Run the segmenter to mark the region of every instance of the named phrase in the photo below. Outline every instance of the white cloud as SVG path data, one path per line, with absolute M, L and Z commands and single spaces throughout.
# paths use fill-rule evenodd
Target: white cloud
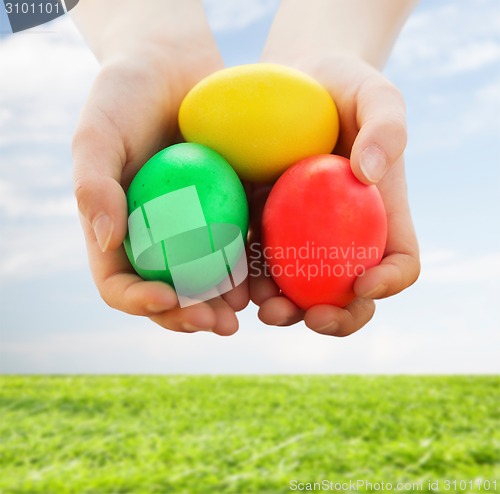
M 0 85 L 0 222 L 2 241 L 0 245 L 0 275 L 3 281 L 25 279 L 79 268 L 87 263 L 82 232 L 78 224 L 76 203 L 72 193 L 70 145 L 73 129 L 92 81 L 98 70 L 98 65 L 67 15 L 51 23 L 51 32 L 44 26 L 0 40 L 0 62 L 2 69 Z
M 408 327 L 409 323 L 405 325 L 376 321 L 367 329 L 349 338 L 339 339 L 318 335 L 308 330 L 302 324 L 292 328 L 267 328 L 254 322 L 255 308 L 251 307 L 243 317 L 240 331 L 232 337 L 224 338 L 204 333 L 191 335 L 169 332 L 153 325 L 142 318 L 132 318 L 118 313 L 85 331 L 59 329 L 53 333 L 33 336 L 29 338 L 12 338 L 2 343 L 2 351 L 15 362 L 10 365 L 4 363 L 0 370 L 6 372 L 19 372 L 25 362 L 30 362 L 30 372 L 165 373 L 246 373 L 252 374 L 289 373 L 440 373 L 461 372 L 490 373 L 500 370 L 493 350 L 499 343 L 499 336 L 493 331 L 482 333 L 480 343 L 475 333 L 470 331 L 469 322 L 453 315 L 428 322 L 427 328 Z
M 407 73 L 410 78 L 449 77 L 468 72 L 476 71 L 500 63 L 500 46 L 498 35 L 500 28 L 500 13 L 497 0 L 488 0 L 481 2 L 459 2 L 459 4 L 450 2 L 427 2 L 424 10 L 414 13 L 407 22 L 396 45 L 391 58 L 392 69 L 401 74 Z
M 209 334 L 181 335 L 164 331 L 141 318 L 134 318 L 103 307 L 93 290 L 92 304 L 86 306 L 77 301 L 66 309 L 86 316 L 74 319 L 69 330 L 67 320 L 43 333 L 29 332 L 36 316 L 22 326 L 12 314 L 8 332 L 2 334 L 1 372 L 214 372 L 289 373 L 312 372 L 494 372 L 498 367 L 495 349 L 499 347 L 489 283 L 499 279 L 499 256 L 494 253 L 467 259 L 461 253 L 446 249 L 424 251 L 424 271 L 417 286 L 380 304 L 375 318 L 364 331 L 344 340 L 319 336 L 300 325 L 292 328 L 269 328 L 258 322 L 255 307 L 241 315 L 241 332 L 226 340 Z M 69 145 L 73 127 L 98 66 L 67 16 L 53 23 L 54 34 L 19 33 L 0 41 L 0 182 L 0 277 L 3 289 L 17 282 L 28 292 L 33 277 L 44 276 L 46 292 L 38 294 L 42 303 L 59 310 L 56 300 L 58 275 L 67 270 L 80 270 L 66 290 L 77 293 L 87 266 L 83 235 L 77 221 L 71 187 Z M 455 106 L 457 95 L 468 104 L 446 112 L 455 141 L 483 132 L 498 117 L 499 80 L 490 80 L 469 90 L 456 89 L 455 79 L 444 77 L 443 68 L 454 77 L 491 67 L 493 31 L 498 32 L 498 16 L 491 1 L 464 3 L 459 5 L 427 2 L 430 10 L 413 17 L 392 62 L 399 72 L 411 78 L 433 76 L 447 81 L 446 91 L 435 95 L 434 103 Z M 213 26 L 221 32 L 241 28 L 268 14 L 277 6 L 277 1 L 206 1 Z M 421 135 L 444 141 L 444 123 L 433 117 L 420 119 L 427 132 Z M 8 308 L 9 297 L 4 289 L 1 309 Z M 488 52 L 474 61 L 475 54 L 489 45 Z M 456 289 L 457 299 L 446 296 L 449 288 Z M 471 196 L 471 214 L 477 212 Z M 458 54 L 462 51 L 467 56 L 461 61 Z
M 15 221 L 25 219 L 46 219 L 62 217 L 68 217 L 75 218 L 77 209 L 75 200 L 73 195 L 69 194 L 56 197 L 41 198 L 18 186 L 8 182 L 0 181 L 0 217 L 9 220 Z
M 481 87 L 476 91 L 474 96 L 477 102 L 482 102 L 486 104 L 490 104 L 493 102 L 500 103 L 500 74 L 495 80 L 491 80 L 487 82 Z
M 12 116 L 12 112 L 5 108 L 0 108 L 0 128 L 3 124 L 4 126 Z
M 63 16 L 52 23 L 52 31 L 44 32 L 41 26 L 23 33 L 17 33 L 0 41 L 0 60 L 2 71 L 0 82 L 0 148 L 9 144 L 44 143 L 52 142 L 61 143 L 68 143 L 85 96 L 98 69 L 98 64 L 78 33 L 68 16 Z
M 492 40 L 483 40 L 481 41 L 475 41 L 456 47 L 450 51 L 447 62 L 441 66 L 440 75 L 450 76 L 458 73 L 477 70 L 500 61 L 500 44 Z
M 432 251 L 422 256 L 422 271 L 420 279 L 421 282 L 441 283 L 465 283 L 500 280 L 500 253 L 491 253 L 469 258 L 464 258 L 454 251 L 448 250 Z
M 498 34 L 500 30 L 500 11 L 497 0 L 488 0 L 471 2 L 447 0 L 436 2 L 428 0 L 419 5 L 406 24 L 395 46 L 387 68 L 387 75 L 406 93 L 409 112 L 410 145 L 421 155 L 427 155 L 430 151 L 462 149 L 474 140 L 497 139 L 500 128 L 498 117 L 500 110 L 499 88 L 500 84 L 500 40 Z
M 204 0 L 206 10 L 210 25 L 213 30 L 218 32 L 225 31 L 232 31 L 244 28 L 254 22 L 275 11 L 279 2 L 276 0 L 241 0 L 237 1 L 231 0 Z
M 82 268 L 87 265 L 84 238 L 75 215 L 75 219 L 60 221 L 28 222 L 24 224 L 2 227 L 2 241 L 0 245 L 0 278 L 4 284 L 11 280 L 27 280 Z
M 498 116 L 500 113 L 500 70 L 496 78 L 488 81 L 480 86 L 475 88 L 469 96 L 468 101 L 463 111 L 456 117 L 459 123 L 459 129 L 464 137 L 476 135 L 482 136 L 490 134 L 497 137 L 500 130 L 500 122 Z M 500 50 L 499 52 L 498 62 L 500 67 Z
M 436 249 L 423 249 L 420 255 L 420 258 L 423 265 L 428 265 L 456 260 L 458 256 L 457 252 L 451 249 L 447 248 L 438 248 Z
M 423 91 L 418 97 L 420 107 L 418 111 L 422 112 L 423 107 L 427 109 L 419 120 L 415 122 L 410 121 L 410 131 L 411 139 L 415 141 L 411 143 L 419 153 L 427 153 L 434 150 L 441 149 L 455 150 L 473 139 L 496 139 L 500 131 L 500 121 L 498 117 L 500 113 L 500 74 L 496 77 L 473 83 L 457 79 L 446 93 L 438 86 L 426 95 Z M 494 145 L 492 152 L 496 150 L 498 155 L 498 145 Z

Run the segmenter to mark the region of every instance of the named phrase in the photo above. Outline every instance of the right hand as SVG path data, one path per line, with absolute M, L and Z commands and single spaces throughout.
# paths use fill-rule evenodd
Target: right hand
M 406 140 L 405 113 L 404 102 L 398 90 L 378 71 L 356 56 L 335 55 L 318 58 L 317 64 L 311 56 L 304 65 L 298 62 L 294 66 L 310 73 L 329 91 L 338 107 L 340 122 L 340 135 L 334 153 L 349 158 L 353 172 L 365 184 L 376 184 L 386 207 L 388 223 L 388 237 L 383 259 L 380 264 L 367 270 L 365 276 L 358 278 L 354 285 L 355 299 L 344 308 L 327 305 L 318 305 L 303 311 L 283 294 L 270 276 L 266 276 L 261 266 L 252 271 L 258 271 L 259 275 L 250 277 L 250 293 L 252 301 L 259 306 L 259 318 L 268 325 L 287 326 L 303 320 L 309 328 L 321 334 L 337 336 L 348 336 L 365 326 L 373 316 L 375 311 L 374 299 L 387 298 L 400 292 L 415 282 L 420 272 L 419 251 L 408 203 L 403 156 Z M 250 245 L 260 246 L 260 232 L 263 208 L 271 187 L 269 184 L 256 186 L 250 200 L 251 234 Z M 376 158 L 383 154 L 384 158 L 375 160 L 380 167 L 368 175 L 361 165 L 363 151 L 368 150 L 373 164 L 373 147 L 377 150 Z M 266 61 L 281 63 L 281 53 L 268 53 Z
M 90 266 L 95 283 L 104 301 L 112 307 L 130 314 L 146 316 L 164 328 L 182 332 L 211 331 L 220 335 L 231 335 L 239 328 L 235 312 L 248 304 L 247 283 L 243 284 L 224 296 L 181 309 L 174 289 L 163 282 L 143 281 L 132 269 L 122 245 L 127 229 L 127 206 L 124 192 L 141 166 L 158 151 L 178 140 L 177 115 L 182 98 L 193 85 L 211 72 L 222 68 L 223 64 L 211 37 L 204 42 L 169 53 L 161 47 L 155 50 L 149 46 L 141 52 L 131 53 L 103 64 L 82 114 L 73 139 L 74 185 L 88 252 Z

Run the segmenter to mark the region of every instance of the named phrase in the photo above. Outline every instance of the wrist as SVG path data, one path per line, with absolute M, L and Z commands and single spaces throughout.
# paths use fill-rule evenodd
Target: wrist
M 351 0 L 343 2 L 336 2 L 329 0 L 311 0 L 307 2 L 300 0 L 283 0 L 273 22 L 264 51 L 265 57 L 270 53 L 280 53 L 289 59 L 295 56 L 303 60 L 310 54 L 324 54 L 328 56 L 337 53 L 360 58 L 379 70 L 383 67 L 398 34 L 417 0 Z
M 217 51 L 216 44 L 209 27 L 201 0 L 149 0 L 145 3 L 134 0 L 86 0 L 72 10 L 71 16 L 100 63 L 106 64 L 113 60 L 142 55 L 156 59 L 167 58 L 181 60 L 186 57 L 193 57 L 192 52 L 199 51 L 203 55 Z
M 293 53 L 265 51 L 261 59 L 262 62 L 279 64 L 288 66 L 299 70 L 308 74 L 320 82 L 329 81 L 339 79 L 339 75 L 347 72 L 351 73 L 354 67 L 357 72 L 366 76 L 370 73 L 379 73 L 379 71 L 366 62 L 358 53 L 351 51 L 335 51 L 323 52 L 325 53 L 313 52 L 308 54 L 297 52 Z

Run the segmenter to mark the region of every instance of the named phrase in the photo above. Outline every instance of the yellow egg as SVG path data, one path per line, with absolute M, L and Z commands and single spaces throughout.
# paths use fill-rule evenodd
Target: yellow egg
M 221 154 L 234 168 L 241 179 L 257 182 L 273 181 L 295 162 L 312 155 L 330 153 L 336 144 L 339 130 L 338 114 L 335 104 L 326 89 L 309 76 L 297 70 L 279 65 L 262 63 L 231 67 L 214 73 L 199 82 L 187 95 L 181 105 L 179 113 L 180 130 L 187 141 L 206 145 Z

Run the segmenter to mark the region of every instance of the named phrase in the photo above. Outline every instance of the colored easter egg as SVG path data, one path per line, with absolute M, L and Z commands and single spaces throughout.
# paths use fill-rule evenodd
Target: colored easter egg
M 273 186 L 264 208 L 262 228 L 263 242 L 263 252 L 268 264 L 269 273 L 286 296 L 302 309 L 307 309 L 315 305 L 326 304 L 344 307 L 354 299 L 353 285 L 356 279 L 364 274 L 367 269 L 380 263 L 384 252 L 387 236 L 387 220 L 383 201 L 376 186 L 362 184 L 351 171 L 349 160 L 336 155 L 320 155 L 304 159 L 287 170 Z
M 189 296 L 206 291 L 223 282 L 222 293 L 230 289 L 231 279 L 227 276 L 243 256 L 248 224 L 248 206 L 245 191 L 236 173 L 222 156 L 203 145 L 191 143 L 181 143 L 169 147 L 154 155 L 139 171 L 131 183 L 127 192 L 128 214 L 128 233 L 124 243 L 125 250 L 134 269 L 144 280 L 160 280 L 173 285 L 178 294 Z
M 276 64 L 261 63 L 232 67 L 213 73 L 198 83 L 187 95 L 181 105 L 179 113 L 179 123 L 181 131 L 186 141 L 203 144 L 217 151 L 234 167 L 241 179 L 257 182 L 274 181 L 292 164 L 308 156 L 332 152 L 337 140 L 339 129 L 338 113 L 335 104 L 326 89 L 311 77 L 297 70 Z

